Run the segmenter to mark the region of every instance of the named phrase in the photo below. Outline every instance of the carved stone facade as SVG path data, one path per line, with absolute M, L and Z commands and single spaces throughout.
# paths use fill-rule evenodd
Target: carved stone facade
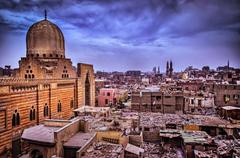
M 56 25 L 46 19 L 34 24 L 30 28 L 27 34 L 27 56 L 22 58 L 19 62 L 19 67 L 14 78 L 8 78 L 0 79 L 0 157 L 9 156 L 16 157 L 27 149 L 27 146 L 21 142 L 20 137 L 24 129 L 41 123 L 46 119 L 69 119 L 73 117 L 73 110 L 84 105 L 95 106 L 95 85 L 93 65 L 78 63 L 77 69 L 73 67 L 70 59 L 65 58 L 64 39 L 62 32 Z

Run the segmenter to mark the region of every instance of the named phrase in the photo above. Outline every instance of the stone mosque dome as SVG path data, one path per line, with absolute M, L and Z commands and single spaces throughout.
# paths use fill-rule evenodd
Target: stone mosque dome
M 47 21 L 46 11 L 45 14 L 45 19 L 41 21 L 34 23 L 29 29 L 26 36 L 26 41 L 27 57 L 51 58 L 63 58 L 65 57 L 65 53 L 64 38 L 62 31 L 60 30 L 58 26 L 48 20 Z

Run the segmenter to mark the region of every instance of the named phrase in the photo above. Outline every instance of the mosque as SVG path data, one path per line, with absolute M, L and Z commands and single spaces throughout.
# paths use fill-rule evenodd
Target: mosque
M 61 30 L 58 26 L 47 19 L 47 15 L 45 11 L 45 18 L 42 20 L 33 24 L 28 30 L 26 37 L 26 57 L 22 57 L 19 62 L 19 68 L 16 69 L 14 77 L 0 79 L 0 157 L 18 157 L 26 147 L 21 141 L 21 135 L 24 129 L 40 124 L 46 119 L 70 119 L 74 115 L 73 110 L 84 105 L 95 106 L 95 85 L 93 65 L 88 64 L 78 63 L 76 67 L 73 66 L 71 59 L 65 57 L 65 45 L 64 36 Z

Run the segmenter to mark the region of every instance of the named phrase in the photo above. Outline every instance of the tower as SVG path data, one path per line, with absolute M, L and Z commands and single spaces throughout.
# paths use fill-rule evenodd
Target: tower
M 172 61 L 170 61 L 169 76 L 170 77 L 172 77 L 173 69 Z
M 167 60 L 166 69 L 166 76 L 170 75 L 169 74 L 169 62 Z

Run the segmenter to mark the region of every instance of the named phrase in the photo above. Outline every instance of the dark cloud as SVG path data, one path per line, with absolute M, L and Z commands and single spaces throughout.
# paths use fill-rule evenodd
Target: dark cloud
M 128 58 L 122 58 L 129 62 L 133 56 L 126 55 L 135 50 L 140 53 L 139 62 L 143 62 L 142 57 L 146 58 L 143 52 L 151 54 L 158 54 L 158 58 L 164 57 L 168 51 L 175 52 L 178 46 L 180 51 L 185 51 L 188 47 L 189 51 L 193 51 L 198 47 L 200 42 L 208 41 L 204 46 L 208 49 L 212 49 L 215 41 L 225 46 L 225 54 L 231 50 L 233 54 L 237 52 L 239 47 L 237 46 L 240 41 L 239 37 L 240 29 L 240 1 L 238 0 L 144 0 L 73 0 L 69 1 L 59 0 L 6 0 L 0 2 L 0 41 L 13 32 L 17 32 L 24 35 L 29 27 L 35 22 L 40 20 L 44 17 L 43 13 L 46 8 L 48 11 L 48 18 L 52 21 L 60 26 L 64 33 L 67 41 L 70 40 L 67 47 L 71 50 L 72 43 L 79 42 L 74 46 L 75 50 L 84 49 L 101 55 L 105 52 L 112 52 L 112 57 L 120 58 L 119 57 L 123 51 Z M 224 34 L 226 37 L 219 37 L 218 34 Z M 174 54 L 169 53 L 171 59 Z M 195 41 L 195 38 L 200 39 Z M 157 63 L 157 60 L 153 62 Z

